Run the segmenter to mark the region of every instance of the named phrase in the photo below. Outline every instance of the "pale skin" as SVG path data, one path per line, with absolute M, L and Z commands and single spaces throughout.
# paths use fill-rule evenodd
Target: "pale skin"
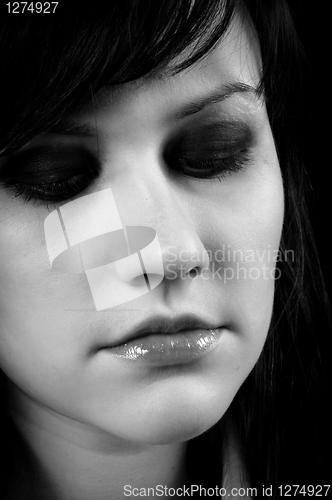
M 79 123 L 96 127 L 103 168 L 91 191 L 102 190 L 111 184 L 124 224 L 150 226 L 156 229 L 162 247 L 166 278 L 157 288 L 141 298 L 102 313 L 79 311 L 86 292 L 78 278 L 54 275 L 48 265 L 42 224 L 50 210 L 46 205 L 26 203 L 1 186 L 0 251 L 2 258 L 0 265 L 0 317 L 1 367 L 9 378 L 14 418 L 34 454 L 38 495 L 25 485 L 25 498 L 100 500 L 123 498 L 124 484 L 139 488 L 157 485 L 180 486 L 186 479 L 184 459 L 187 440 L 201 434 L 221 418 L 241 385 L 257 361 L 267 335 L 272 313 L 274 290 L 273 270 L 275 265 L 267 256 L 255 262 L 238 262 L 248 272 L 228 281 L 213 277 L 211 255 L 224 245 L 233 249 L 274 250 L 279 248 L 283 219 L 283 186 L 276 151 L 264 103 L 253 91 L 259 82 L 260 60 L 259 49 L 248 26 L 238 19 L 228 34 L 206 58 L 178 75 L 128 84 L 100 97 L 94 108 L 89 107 L 77 117 Z M 108 339 L 119 340 L 132 324 L 160 311 L 171 316 L 198 311 L 202 318 L 229 326 L 218 346 L 198 363 L 161 368 L 141 366 L 103 354 L 91 355 L 95 345 Z M 233 121 L 247 126 L 252 136 L 249 158 L 244 169 L 215 180 L 171 175 L 163 163 L 160 152 L 168 138 L 219 120 Z M 236 82 L 247 85 L 247 90 L 234 92 L 222 101 L 211 103 L 190 116 L 179 117 L 179 110 L 206 97 L 217 89 Z M 95 138 L 43 137 L 44 141 L 83 141 L 95 148 Z M 171 270 L 181 271 L 186 278 L 171 279 Z M 261 272 L 248 274 L 253 266 Z M 227 265 L 236 271 L 236 261 Z M 194 263 L 189 257 L 199 255 Z

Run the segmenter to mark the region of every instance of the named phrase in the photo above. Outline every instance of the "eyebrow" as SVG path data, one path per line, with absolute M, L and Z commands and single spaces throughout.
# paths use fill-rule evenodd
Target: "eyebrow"
M 221 102 L 236 93 L 246 93 L 253 94 L 257 98 L 261 98 L 262 93 L 258 87 L 254 87 L 245 83 L 239 82 L 235 82 L 233 83 L 225 84 L 220 88 L 216 89 L 206 96 L 197 99 L 184 105 L 181 109 L 177 111 L 173 114 L 173 118 L 179 120 L 197 113 L 202 110 L 209 105 Z

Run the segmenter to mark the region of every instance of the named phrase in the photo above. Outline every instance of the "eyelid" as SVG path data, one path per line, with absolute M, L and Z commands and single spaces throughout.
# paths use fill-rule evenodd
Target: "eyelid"
M 218 140 L 223 143 L 227 142 L 234 143 L 239 142 L 244 140 L 247 141 L 253 137 L 253 131 L 249 125 L 241 122 L 233 122 L 221 121 L 207 124 L 201 127 L 198 127 L 191 132 L 191 134 L 194 138 L 197 134 L 208 142 L 212 139 L 214 141 Z
M 81 145 L 67 145 L 56 145 L 48 146 L 44 145 L 21 151 L 6 159 L 1 169 L 0 174 L 2 178 L 20 177 L 22 179 L 30 179 L 34 177 L 39 177 L 39 183 L 40 179 L 44 174 L 48 182 L 52 176 L 55 177 L 54 173 L 68 170 L 69 175 L 81 170 L 97 171 L 99 162 L 97 158 L 86 148 Z
M 212 132 L 217 132 L 221 134 L 224 139 L 232 139 L 240 136 L 249 135 L 249 134 L 253 135 L 253 129 L 252 125 L 242 120 L 231 120 L 211 119 L 208 121 L 200 121 L 200 123 L 193 124 L 182 129 L 177 135 L 183 137 L 191 135 L 191 136 L 199 134 L 205 134 L 205 138 L 208 138 L 208 134 Z
M 251 125 L 242 121 L 215 121 L 209 123 L 203 124 L 183 130 L 175 136 L 170 139 L 166 145 L 164 156 L 166 160 L 169 157 L 189 157 L 197 155 L 205 156 L 213 154 L 216 150 L 221 153 L 226 150 L 231 151 L 235 149 L 247 148 L 255 143 L 255 133 Z

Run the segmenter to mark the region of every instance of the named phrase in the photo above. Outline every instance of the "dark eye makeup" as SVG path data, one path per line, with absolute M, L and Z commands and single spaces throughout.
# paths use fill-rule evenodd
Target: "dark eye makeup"
M 57 203 L 73 197 L 85 190 L 98 176 L 101 170 L 99 161 L 95 155 L 83 146 L 66 144 L 58 145 L 43 145 L 20 151 L 6 160 L 0 171 L 0 181 L 4 186 L 14 191 L 14 195 L 23 197 L 26 202 L 38 200 L 51 203 Z
M 22 197 L 26 202 L 39 200 L 43 203 L 59 203 L 77 196 L 90 186 L 100 175 L 102 168 L 96 155 L 82 145 L 66 143 L 51 145 L 45 144 L 22 150 L 5 159 L 4 163 L 0 168 L 0 183 L 6 188 L 12 191 L 16 197 Z M 249 125 L 237 122 L 218 122 L 193 127 L 179 132 L 165 144 L 163 155 L 164 163 L 172 174 L 200 179 L 220 179 L 244 169 L 251 156 L 251 150 L 254 143 L 254 134 Z
M 181 134 L 174 138 L 166 148 L 164 158 L 167 165 L 178 174 L 193 177 L 199 179 L 211 179 L 216 178 L 221 179 L 228 175 L 242 170 L 251 157 L 250 154 L 254 141 L 254 136 L 253 132 L 249 126 L 241 123 L 222 122 L 206 125 L 192 130 L 182 135 Z

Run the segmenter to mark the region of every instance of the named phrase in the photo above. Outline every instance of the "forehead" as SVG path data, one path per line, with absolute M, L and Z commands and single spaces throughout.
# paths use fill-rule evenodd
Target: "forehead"
M 228 29 L 216 46 L 202 59 L 186 70 L 177 75 L 183 84 L 187 80 L 192 79 L 205 86 L 210 84 L 214 86 L 220 82 L 231 81 L 235 79 L 256 87 L 260 81 L 261 60 L 258 39 L 249 17 L 242 12 L 236 11 Z M 181 62 L 190 54 L 191 48 L 190 46 L 174 63 Z
M 101 111 L 111 106 L 113 110 L 129 105 L 133 100 L 138 104 L 141 98 L 144 107 L 147 94 L 152 101 L 164 100 L 166 107 L 169 100 L 175 106 L 183 104 L 188 98 L 192 100 L 212 91 L 221 86 L 237 82 L 244 83 L 255 88 L 259 85 L 261 70 L 261 60 L 258 39 L 249 18 L 241 12 L 236 12 L 227 32 L 214 48 L 202 59 L 179 73 L 174 74 L 172 68 L 187 59 L 194 47 L 188 47 L 182 54 L 172 61 L 171 65 L 157 75 L 117 86 L 103 89 L 97 94 L 95 102 Z

